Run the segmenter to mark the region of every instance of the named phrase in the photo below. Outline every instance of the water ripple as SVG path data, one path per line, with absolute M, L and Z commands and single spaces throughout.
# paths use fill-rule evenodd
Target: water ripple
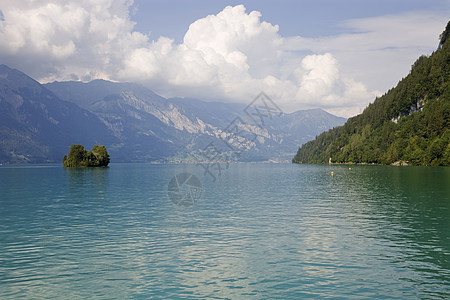
M 106 169 L 65 169 L 58 167 L 36 167 L 0 168 L 0 299 L 28 298 L 63 299 L 186 298 L 244 299 L 317 297 L 322 298 L 450 298 L 450 191 L 448 185 L 450 174 L 448 168 L 400 168 L 369 166 L 330 166 L 243 164 L 233 165 L 214 183 L 193 165 L 113 165 Z M 173 204 L 167 196 L 167 185 L 173 175 L 185 171 L 197 174 L 203 184 L 203 197 L 192 207 L 180 207 Z

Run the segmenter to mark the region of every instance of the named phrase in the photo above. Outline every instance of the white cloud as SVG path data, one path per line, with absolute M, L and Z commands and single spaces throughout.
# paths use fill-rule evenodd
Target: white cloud
M 339 70 L 337 60 L 329 53 L 322 55 L 310 55 L 305 57 L 302 61 L 301 66 L 306 72 L 302 77 L 300 81 L 299 89 L 297 98 L 307 97 L 314 101 L 315 98 L 328 95 L 333 92 L 335 84 L 339 78 Z
M 99 77 L 110 77 L 119 66 L 117 62 L 134 48 L 145 45 L 148 39 L 145 35 L 132 31 L 134 25 L 128 17 L 130 1 L 100 0 L 68 1 L 64 0 L 48 1 L 35 1 L 31 0 L 19 1 L 12 1 L 0 0 L 0 5 L 4 17 L 0 24 L 0 59 L 42 80 L 79 78 L 84 79 Z
M 449 11 L 444 11 L 440 13 L 432 13 L 424 11 L 417 11 L 394 15 L 388 15 L 370 18 L 349 20 L 341 24 L 347 33 L 334 36 L 307 39 L 300 37 L 288 38 L 284 40 L 286 50 L 297 51 L 332 52 L 334 57 L 339 61 L 343 74 L 353 78 L 357 78 L 366 84 L 369 89 L 377 89 L 384 92 L 396 85 L 401 78 L 407 75 L 413 62 L 422 54 L 429 54 L 437 48 L 439 40 L 439 34 L 444 30 L 448 20 Z
M 441 19 L 435 20 L 430 15 L 421 17 L 414 14 L 348 21 L 342 25 L 354 32 L 341 35 L 317 39 L 308 39 L 300 37 L 286 38 L 279 35 L 278 26 L 262 21 L 260 12 L 255 11 L 247 13 L 244 6 L 226 7 L 216 15 L 210 15 L 191 24 L 182 43 L 176 44 L 171 38 L 163 37 L 151 42 L 147 35 L 133 31 L 134 25 L 129 16 L 132 1 L 123 0 L 43 1 L 21 1 L 17 4 L 10 1 L 0 0 L 3 16 L 0 20 L 0 60 L 24 71 L 42 81 L 75 79 L 86 80 L 97 78 L 140 82 L 166 96 L 184 96 L 220 100 L 250 102 L 262 89 L 285 110 L 320 107 L 347 117 L 358 112 L 379 94 L 377 90 L 389 75 L 380 72 L 395 73 L 396 81 L 408 71 L 403 70 L 405 57 L 416 57 L 425 51 L 430 52 L 430 39 L 435 39 L 437 46 L 437 36 L 445 25 Z
M 261 21 L 261 14 L 257 12 L 246 13 L 244 5 L 227 7 L 217 15 L 210 15 L 191 24 L 182 44 L 177 45 L 167 38 L 161 38 L 144 49 L 136 49 L 125 61 L 125 67 L 120 74 L 120 79 L 133 79 L 154 86 L 158 83 L 158 91 L 170 96 L 181 95 L 249 102 L 262 89 L 287 110 L 320 106 L 329 108 L 345 105 L 354 105 L 363 100 L 365 104 L 374 98 L 375 93 L 367 91 L 363 84 L 340 74 L 338 61 L 329 53 L 293 57 L 289 51 L 284 50 L 284 38 L 278 34 L 278 26 Z M 150 73 L 144 70 L 152 70 L 156 67 L 159 71 Z

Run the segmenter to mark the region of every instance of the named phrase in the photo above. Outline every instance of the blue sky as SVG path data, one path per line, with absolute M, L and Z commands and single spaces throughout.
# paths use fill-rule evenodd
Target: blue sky
M 346 20 L 396 14 L 412 11 L 432 11 L 436 12 L 449 11 L 450 7 L 450 2 L 444 0 L 438 1 L 430 0 L 379 0 L 375 1 L 367 0 L 270 0 L 237 1 L 203 0 L 135 0 L 134 5 L 136 11 L 131 17 L 136 23 L 136 30 L 146 33 L 151 33 L 150 37 L 169 36 L 181 43 L 188 26 L 196 20 L 211 14 L 216 14 L 229 5 L 234 6 L 240 4 L 244 4 L 248 11 L 256 10 L 261 12 L 264 20 L 280 26 L 280 34 L 284 36 L 293 36 L 298 35 L 306 37 L 315 37 L 339 34 L 347 31 L 339 25 Z
M 72 80 L 87 81 L 100 78 L 108 80 L 139 83 L 166 97 L 198 98 L 209 101 L 238 102 L 247 103 L 263 90 L 286 112 L 319 107 L 337 115 L 348 117 L 361 112 L 365 106 L 397 84 L 400 79 L 408 74 L 410 67 L 419 56 L 431 54 L 437 48 L 439 35 L 444 29 L 450 17 L 450 0 L 383 0 L 379 1 L 349 0 L 272 1 L 152 0 L 62 0 L 18 1 L 0 0 L 0 62 L 23 71 L 41 82 Z

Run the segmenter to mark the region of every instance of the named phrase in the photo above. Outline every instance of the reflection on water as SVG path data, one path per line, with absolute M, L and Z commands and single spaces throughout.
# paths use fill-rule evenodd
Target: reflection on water
M 108 175 L 109 173 L 109 168 L 107 167 L 105 168 L 64 168 L 64 176 L 68 179 L 65 181 L 69 183 L 69 189 L 71 193 L 71 199 L 75 198 L 79 198 L 83 199 L 86 197 L 93 199 L 103 199 L 106 192 Z
M 427 168 L 359 167 L 349 171 L 341 168 L 340 177 L 332 178 L 338 182 L 337 188 L 341 194 L 346 196 L 348 212 L 347 219 L 356 224 L 352 237 L 359 236 L 358 240 L 366 240 L 377 255 L 377 262 L 381 260 L 400 269 L 414 271 L 414 276 L 410 277 L 405 274 L 398 279 L 411 284 L 411 289 L 415 289 L 427 297 L 448 295 L 450 272 L 450 184 L 450 173 L 448 168 Z M 416 279 L 425 277 L 429 280 L 425 282 Z
M 108 168 L 65 169 L 59 166 L 0 168 L 0 298 L 101 298 L 105 299 L 142 298 L 282 298 L 321 297 L 418 298 L 450 298 L 450 168 L 355 166 L 334 166 L 247 164 L 234 164 L 214 183 L 191 165 L 171 165 L 113 164 Z M 167 195 L 167 188 L 171 178 L 182 171 L 196 174 L 203 183 L 203 197 L 191 207 L 176 206 Z

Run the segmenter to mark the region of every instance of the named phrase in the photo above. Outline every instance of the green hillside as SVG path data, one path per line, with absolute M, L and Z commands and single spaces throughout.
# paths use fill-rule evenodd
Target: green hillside
M 438 49 L 430 56 L 421 56 L 413 65 L 409 74 L 399 82 L 397 86 L 376 100 L 365 109 L 363 113 L 348 120 L 343 126 L 332 129 L 320 135 L 314 140 L 302 145 L 293 159 L 293 163 L 328 163 L 330 159 L 334 163 L 361 163 L 392 164 L 399 161 L 414 165 L 450 165 L 450 43 L 448 39 L 450 32 L 450 21 L 440 37 L 440 43 Z

